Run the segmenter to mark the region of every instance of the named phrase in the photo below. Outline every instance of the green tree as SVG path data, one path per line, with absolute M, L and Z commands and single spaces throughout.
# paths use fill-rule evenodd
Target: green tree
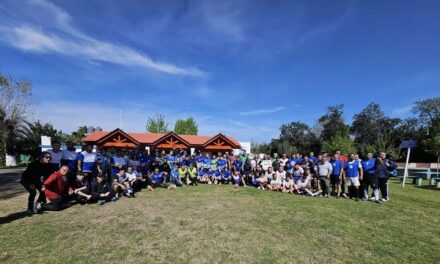
M 344 104 L 332 106 L 327 107 L 327 112 L 317 120 L 322 125 L 321 138 L 324 141 L 329 141 L 337 135 L 339 135 L 342 137 L 348 137 L 349 130 L 349 126 L 345 124 L 343 116 Z
M 197 135 L 198 133 L 198 126 L 196 122 L 193 117 L 190 117 L 186 119 L 177 119 L 177 120 L 174 127 L 174 131 L 176 134 L 193 135 Z
M 166 122 L 166 121 L 165 117 L 162 115 L 158 115 L 155 117 L 149 117 L 147 121 L 146 128 L 147 131 L 151 133 L 160 133 L 165 134 L 169 132 L 168 126 L 170 125 Z
M 296 152 L 305 153 L 313 149 L 317 142 L 317 138 L 308 125 L 302 122 L 296 121 L 298 122 L 292 122 L 288 124 L 283 124 L 280 128 L 280 134 L 279 141 L 275 141 L 272 143 L 277 145 L 278 152 L 288 154 L 294 153 Z
M 83 143 L 84 138 L 86 137 L 87 131 L 87 126 L 83 125 L 85 126 L 80 126 L 77 131 L 72 132 L 70 135 L 64 134 L 64 135 L 61 141 L 64 143 L 68 142 L 69 141 L 73 142 L 76 145 L 82 145 Z
M 419 118 L 418 120 L 421 126 L 428 129 L 428 134 L 431 133 L 435 136 L 440 134 L 440 97 L 435 97 L 427 99 L 416 101 L 414 106 L 412 110 L 414 114 L 418 114 Z
M 356 153 L 356 150 L 355 145 L 353 140 L 346 136 L 339 133 L 337 133 L 331 140 L 325 141 L 322 142 L 322 151 L 328 152 L 329 153 L 333 153 L 339 150 L 344 154 L 346 155 L 350 153 Z
M 25 80 L 16 80 L 10 77 L 0 73 L 0 144 L 4 152 L 6 166 L 14 166 L 17 164 L 15 155 L 16 155 L 15 141 L 18 128 L 23 122 L 32 105 L 31 98 L 31 92 L 32 86 L 30 82 Z

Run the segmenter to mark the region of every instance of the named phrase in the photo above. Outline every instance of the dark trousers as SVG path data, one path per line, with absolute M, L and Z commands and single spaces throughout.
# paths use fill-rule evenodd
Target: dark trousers
M 324 194 L 329 195 L 330 195 L 330 180 L 325 176 L 320 176 L 319 179 L 320 184 Z
M 387 199 L 388 197 L 388 178 L 378 178 L 378 184 L 382 197 L 383 198 Z
M 36 187 L 33 191 L 33 188 L 32 190 L 29 184 L 22 183 L 22 184 L 27 191 L 29 192 L 28 200 L 28 204 L 27 206 L 28 210 L 33 210 L 34 205 L 34 201 L 37 193 L 37 189 L 39 192 L 39 196 L 37 200 L 37 202 L 41 202 L 42 203 L 46 202 L 45 192 L 41 191 L 41 186 L 36 186 Z
M 69 197 L 62 197 L 52 200 L 51 199 L 49 204 L 44 204 L 43 206 L 43 210 L 52 211 L 59 211 L 67 208 L 71 206 L 73 204 L 68 203 L 71 199 L 70 195 Z

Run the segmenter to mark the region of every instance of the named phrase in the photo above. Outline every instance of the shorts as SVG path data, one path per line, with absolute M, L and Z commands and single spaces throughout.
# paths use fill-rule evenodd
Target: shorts
M 348 186 L 352 186 L 359 187 L 360 185 L 359 177 L 347 177 L 346 184 Z
M 330 178 L 330 183 L 333 185 L 337 185 L 341 184 L 341 179 L 340 181 L 339 175 L 331 175 Z
M 364 177 L 365 181 L 368 185 L 369 186 L 374 189 L 377 189 L 378 187 L 378 178 L 377 176 L 365 175 Z

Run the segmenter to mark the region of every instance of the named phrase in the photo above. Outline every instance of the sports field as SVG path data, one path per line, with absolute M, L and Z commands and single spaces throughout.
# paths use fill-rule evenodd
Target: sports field
M 200 185 L 195 187 L 184 187 L 173 191 L 163 190 L 138 193 L 135 199 L 126 198 L 104 205 L 77 205 L 60 212 L 48 212 L 30 217 L 22 217 L 27 195 L 23 194 L 0 199 L 0 263 L 205 263 L 440 263 L 440 191 L 424 187 L 407 186 L 403 191 L 394 179 L 390 186 L 391 200 L 381 205 L 371 202 L 357 202 L 345 199 L 314 198 L 263 191 L 248 187 L 236 190 L 229 186 Z

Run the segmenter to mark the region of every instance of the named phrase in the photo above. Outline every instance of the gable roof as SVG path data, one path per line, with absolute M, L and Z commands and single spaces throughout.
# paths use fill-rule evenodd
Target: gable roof
M 137 140 L 133 138 L 133 137 L 126 133 L 122 130 L 118 128 L 108 133 L 102 137 L 95 141 L 99 144 L 107 139 L 108 139 L 114 135 L 118 134 L 122 134 L 125 137 L 132 141 L 136 144 L 140 144 L 141 143 Z
M 225 136 L 221 133 L 212 136 L 200 135 L 179 135 L 172 132 L 167 134 L 155 133 L 127 133 L 122 130 L 118 128 L 110 132 L 102 131 L 96 131 L 85 137 L 83 141 L 94 143 L 101 141 L 105 138 L 108 138 L 117 131 L 119 131 L 123 133 L 129 138 L 135 142 L 137 142 L 140 144 L 145 144 L 152 145 L 158 142 L 163 138 L 170 135 L 173 135 L 181 140 L 190 146 L 203 146 L 208 144 L 220 136 L 224 138 L 230 144 L 238 147 L 240 144 L 237 140 L 232 137 Z

